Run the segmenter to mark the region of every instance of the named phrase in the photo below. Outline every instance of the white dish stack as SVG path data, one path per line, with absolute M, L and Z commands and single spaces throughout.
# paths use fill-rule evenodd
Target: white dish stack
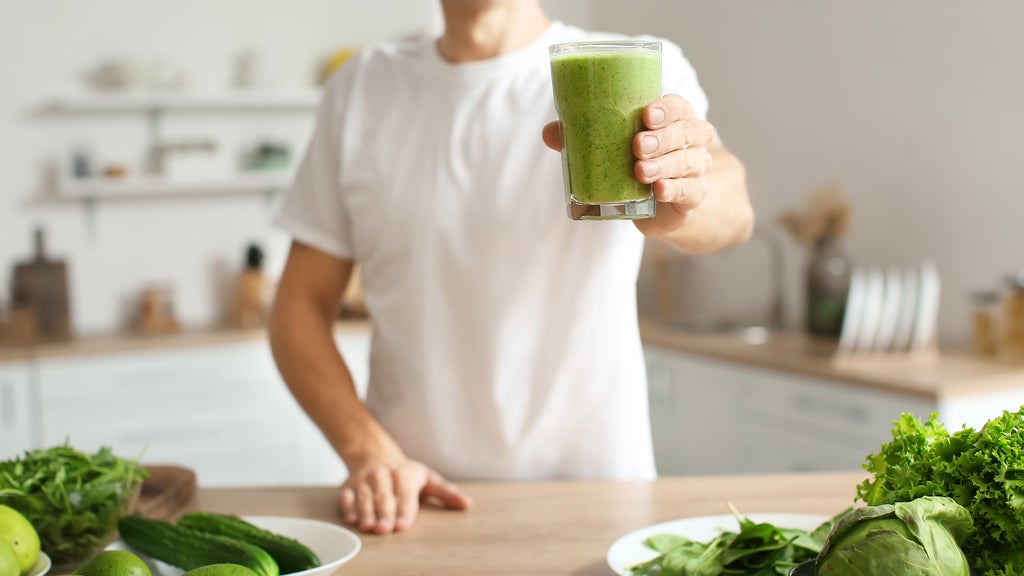
M 900 269 L 858 268 L 852 273 L 839 346 L 840 353 L 899 353 L 918 352 L 930 349 L 935 342 L 941 287 L 940 277 L 933 262 L 925 262 L 917 268 Z

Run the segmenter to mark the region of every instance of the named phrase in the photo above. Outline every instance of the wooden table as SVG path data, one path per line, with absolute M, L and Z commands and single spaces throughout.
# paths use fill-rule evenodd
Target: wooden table
M 730 501 L 743 513 L 766 512 L 815 513 L 830 516 L 853 504 L 856 485 L 866 477 L 862 472 L 664 478 L 651 482 L 618 482 L 464 483 L 460 486 L 475 498 L 474 510 L 464 513 L 425 508 L 411 531 L 384 536 L 362 535 L 363 548 L 359 554 L 336 573 L 348 575 L 539 575 L 607 576 L 613 573 L 604 561 L 608 548 L 620 536 L 651 524 L 686 517 L 729 513 L 725 504 Z M 305 487 L 301 488 L 238 488 L 200 489 L 190 507 L 214 512 L 299 516 L 341 523 L 335 509 L 336 488 Z

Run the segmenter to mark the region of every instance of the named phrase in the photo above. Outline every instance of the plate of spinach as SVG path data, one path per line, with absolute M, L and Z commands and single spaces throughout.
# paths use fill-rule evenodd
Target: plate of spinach
M 817 515 L 782 513 L 741 515 L 734 509 L 732 514 L 685 518 L 648 526 L 625 535 L 614 542 L 607 553 L 607 562 L 613 571 L 622 576 L 699 574 L 712 576 L 720 574 L 784 574 L 799 563 L 815 557 L 831 530 L 835 519 Z

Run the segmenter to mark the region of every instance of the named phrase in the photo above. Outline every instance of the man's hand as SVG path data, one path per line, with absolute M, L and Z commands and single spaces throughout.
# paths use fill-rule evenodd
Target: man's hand
M 469 509 L 473 501 L 456 486 L 420 462 L 402 458 L 395 464 L 387 464 L 377 461 L 369 461 L 358 464 L 350 470 L 350 475 L 339 491 L 338 507 L 345 521 L 363 531 L 384 534 L 408 529 L 413 523 L 419 511 L 421 499 L 433 500 L 445 508 L 463 510 Z
M 716 140 L 714 127 L 709 123 L 696 118 L 690 103 L 677 94 L 668 94 L 644 107 L 642 119 L 647 130 L 638 132 L 633 139 L 633 152 L 637 159 L 634 168 L 636 178 L 641 182 L 652 184 L 653 193 L 658 204 L 655 217 L 634 220 L 634 224 L 646 236 L 662 239 L 682 250 L 693 253 L 707 253 L 745 241 L 753 230 L 754 218 L 747 194 L 745 171 L 742 163 Z M 559 152 L 563 146 L 559 124 L 556 120 L 544 126 L 541 137 L 548 147 Z M 701 218 L 693 218 L 700 206 Z

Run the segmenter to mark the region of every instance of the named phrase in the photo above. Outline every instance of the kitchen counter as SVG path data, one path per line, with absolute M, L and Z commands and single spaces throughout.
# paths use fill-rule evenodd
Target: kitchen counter
M 94 334 L 75 337 L 67 341 L 42 342 L 29 345 L 0 345 L 0 362 L 24 360 L 34 358 L 50 358 L 83 356 L 138 351 L 145 351 L 266 340 L 268 336 L 266 328 L 239 329 L 223 327 L 196 328 L 165 335 L 143 335 L 128 333 Z M 372 323 L 366 319 L 343 319 L 336 323 L 334 329 L 336 335 L 369 332 Z
M 337 572 L 341 575 L 407 576 L 412 574 L 477 575 L 543 575 L 607 576 L 612 573 L 604 560 L 608 549 L 617 538 L 645 526 L 678 518 L 729 513 L 725 504 L 730 501 L 742 512 L 811 513 L 830 516 L 853 504 L 856 485 L 866 477 L 862 472 L 706 477 L 666 477 L 650 482 L 581 481 L 498 483 L 472 482 L 460 484 L 475 500 L 474 509 L 468 513 L 425 508 L 411 531 L 384 536 L 360 535 L 364 546 L 357 556 Z M 339 523 L 335 507 L 336 487 L 273 488 L 200 489 L 189 508 L 235 514 L 298 516 Z
M 690 332 L 653 320 L 641 320 L 641 334 L 645 346 L 653 346 L 758 368 L 765 368 L 806 376 L 847 383 L 880 390 L 908 394 L 935 401 L 987 392 L 1024 388 L 1024 361 L 981 358 L 962 351 L 940 351 L 914 355 L 852 354 L 836 354 L 836 341 L 816 338 L 803 333 L 791 332 L 767 333 L 762 343 L 751 343 L 740 333 L 710 333 Z

